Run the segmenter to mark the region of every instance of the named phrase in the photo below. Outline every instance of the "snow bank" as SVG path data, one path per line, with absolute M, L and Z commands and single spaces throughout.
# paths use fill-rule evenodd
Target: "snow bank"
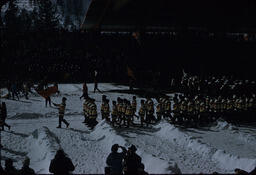
M 123 138 L 115 133 L 116 131 L 104 120 L 102 120 L 96 125 L 94 129 L 91 133 L 90 136 L 92 136 L 94 138 L 99 138 L 94 140 L 99 140 L 104 139 L 104 146 L 108 152 L 112 150 L 111 149 L 112 145 L 116 143 L 122 146 L 128 145 L 127 144 L 127 143 L 124 138 Z
M 151 174 L 164 174 L 175 173 L 179 173 L 178 169 L 173 168 L 177 166 L 175 162 L 167 162 L 151 155 L 147 153 L 143 152 L 142 151 L 138 149 L 137 154 L 141 156 L 142 158 L 142 162 L 145 166 L 145 171 L 146 171 Z
M 235 168 L 239 168 L 248 171 L 250 171 L 254 169 L 256 164 L 256 160 L 255 159 L 241 158 L 240 157 L 229 154 L 222 150 L 218 150 L 213 154 L 212 159 L 218 161 L 220 166 L 221 166 L 226 169 L 230 170 L 233 173 Z
M 10 119 L 35 119 L 47 117 L 46 115 L 43 115 L 39 113 L 23 113 L 19 114 L 15 114 L 14 116 L 10 117 Z
M 238 128 L 227 122 L 221 119 L 220 119 L 218 120 L 217 121 L 216 126 L 211 127 L 214 129 L 225 130 L 238 130 Z
M 46 127 L 42 127 L 33 131 L 31 135 L 27 138 L 27 142 L 30 147 L 28 157 L 32 158 L 31 159 L 31 166 L 34 167 L 36 172 L 39 173 L 49 173 L 49 166 L 51 161 L 56 153 L 57 150 L 61 148 L 59 144 L 60 142 L 56 136 Z
M 232 134 L 236 134 L 236 139 L 237 137 L 240 141 L 241 140 L 247 144 L 256 144 L 256 138 L 254 134 L 256 130 L 254 129 L 248 129 L 247 127 L 247 131 L 243 131 L 244 128 L 239 128 L 223 120 L 218 120 L 216 124 L 216 126 L 212 127 L 212 129 L 217 130 L 229 130 Z
M 199 140 L 193 137 L 188 135 L 184 132 L 182 131 L 178 128 L 165 121 L 164 121 L 160 123 L 158 127 L 159 127 L 160 125 L 161 129 L 157 134 L 158 136 L 163 137 L 172 141 L 181 146 L 185 148 L 187 148 L 193 151 L 195 151 L 203 155 L 206 155 L 212 152 L 214 150 L 207 145 L 203 143 Z
M 239 134 L 238 138 L 243 141 L 247 143 L 248 144 L 254 144 L 255 146 L 256 140 L 255 134 L 254 137 L 252 134 L 240 133 Z
M 117 134 L 114 128 L 113 128 L 104 120 L 100 122 L 97 125 L 90 135 L 94 138 L 96 138 L 95 140 L 101 141 L 102 145 L 104 145 L 105 152 L 109 154 L 111 150 L 112 145 L 117 143 L 118 144 L 127 148 L 131 145 L 128 140 Z M 134 146 L 137 146 L 137 154 L 141 156 L 142 158 L 142 162 L 145 166 L 145 169 L 147 172 L 155 174 L 170 173 L 171 170 L 167 168 L 172 167 L 174 170 L 175 164 L 176 163 L 172 162 L 167 162 L 158 158 L 153 156 L 153 155 L 143 151 L 143 146 L 141 150 L 137 145 Z M 148 145 L 143 145 L 146 146 Z
M 196 152 L 203 156 L 207 156 L 214 161 L 216 161 L 222 168 L 227 170 L 231 173 L 233 173 L 235 168 L 239 168 L 248 171 L 250 171 L 255 167 L 256 163 L 256 159 L 242 158 L 238 156 L 233 155 L 229 154 L 222 150 L 211 147 L 211 146 L 201 142 L 200 140 L 188 135 L 180 130 L 180 129 L 166 122 L 161 122 L 159 125 L 161 126 L 161 130 L 158 133 L 159 136 L 167 138 L 171 140 L 181 146 L 185 148 L 191 149 L 191 150 Z M 227 129 L 231 130 L 235 128 L 236 130 L 236 128 L 224 121 L 218 121 L 216 128 L 223 129 Z

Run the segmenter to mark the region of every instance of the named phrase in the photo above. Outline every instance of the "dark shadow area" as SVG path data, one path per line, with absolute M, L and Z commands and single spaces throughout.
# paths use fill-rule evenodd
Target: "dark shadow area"
M 70 131 L 77 132 L 83 134 L 90 134 L 90 131 L 84 131 L 73 128 L 62 128 L 66 130 L 72 130 Z
M 20 156 L 25 156 L 29 153 L 17 151 L 15 151 L 4 147 L 2 148 L 1 149 L 12 154 L 13 154 Z
M 4 132 L 10 133 L 15 135 L 20 136 L 25 138 L 26 137 L 30 136 L 28 134 L 24 134 L 24 133 L 18 133 L 13 131 L 4 131 Z M 3 132 L 3 131 L 2 131 Z
M 129 94 L 136 95 L 142 98 L 148 98 L 146 97 L 155 98 L 162 96 L 160 97 L 166 96 L 165 94 L 161 92 L 148 89 L 136 89 L 132 90 L 126 89 L 128 90 L 114 90 L 102 91 L 103 93 L 105 92 L 120 93 L 125 94 Z

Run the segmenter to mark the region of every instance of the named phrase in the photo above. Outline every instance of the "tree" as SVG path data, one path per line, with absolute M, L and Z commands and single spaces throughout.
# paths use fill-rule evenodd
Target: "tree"
M 58 29 L 59 25 L 59 16 L 57 15 L 57 11 L 56 6 L 53 5 L 51 1 L 52 0 L 38 0 L 39 2 L 38 18 L 39 20 L 37 21 L 38 25 L 37 27 L 42 31 L 53 31 L 57 29 Z
M 19 11 L 17 6 L 16 3 L 17 3 L 16 0 L 14 0 L 9 2 L 9 6 L 6 12 L 4 19 L 6 28 L 7 28 L 9 32 L 14 32 L 18 30 L 19 28 L 19 19 L 17 15 L 18 15 L 18 11 Z
M 20 21 L 19 27 L 21 31 L 26 32 L 30 30 L 32 25 L 32 20 L 31 15 L 26 11 L 28 10 L 23 9 L 22 10 L 19 16 L 19 23 Z
M 0 13 L 3 5 L 4 6 L 8 1 L 9 0 L 1 0 L 0 3 Z M 3 23 L 1 15 L 0 16 L 0 27 L 3 26 Z
M 71 20 L 69 15 L 66 15 L 64 21 L 64 28 L 70 31 L 73 25 L 73 24 L 72 20 Z

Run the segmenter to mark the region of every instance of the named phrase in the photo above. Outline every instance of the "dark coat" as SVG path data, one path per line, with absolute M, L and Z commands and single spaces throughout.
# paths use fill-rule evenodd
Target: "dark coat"
M 5 175 L 5 172 L 0 163 L 0 173 L 1 175 Z
M 8 175 L 18 175 L 18 171 L 15 167 L 11 166 L 10 167 L 6 167 L 5 169 L 5 173 Z
M 256 167 L 248 174 L 255 175 L 256 175 Z
M 138 170 L 141 165 L 141 157 L 136 154 L 137 153 L 131 153 L 133 154 L 128 154 L 124 159 L 124 165 L 126 170 L 125 174 L 137 174 L 138 172 Z
M 35 174 L 34 170 L 27 166 L 23 166 L 21 170 L 19 170 L 19 175 L 35 175 Z
M 3 121 L 5 121 L 7 116 L 7 110 L 5 106 L 4 108 L 3 104 L 1 108 L 0 107 L 1 111 L 0 113 L 1 113 L 0 119 Z
M 125 152 L 120 153 L 114 152 L 112 152 L 112 154 L 111 152 L 107 158 L 106 162 L 107 164 L 110 168 L 111 174 L 121 174 L 123 169 L 122 161 L 124 158 L 126 154 L 125 153 Z
M 55 157 L 51 162 L 50 164 L 49 171 L 50 172 L 55 174 L 53 175 L 69 175 L 70 170 L 71 171 L 74 171 L 75 168 L 70 158 L 66 157 Z

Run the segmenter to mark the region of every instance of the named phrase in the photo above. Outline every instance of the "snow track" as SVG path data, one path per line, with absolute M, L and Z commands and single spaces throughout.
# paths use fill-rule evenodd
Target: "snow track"
M 253 169 L 256 165 L 256 129 L 255 125 L 235 126 L 221 120 L 211 126 L 202 128 L 181 128 L 164 121 L 148 127 L 141 128 L 136 125 L 129 128 L 114 128 L 105 121 L 101 120 L 100 110 L 101 94 L 95 93 L 91 93 L 93 89 L 93 84 L 88 84 L 89 96 L 96 99 L 96 103 L 98 108 L 98 124 L 93 130 L 89 130 L 86 125 L 82 124 L 83 119 L 82 106 L 83 101 L 79 99 L 82 93 L 81 91 L 82 85 L 62 85 L 58 86 L 62 95 L 51 97 L 54 102 L 59 103 L 64 94 L 67 98 L 67 109 L 65 118 L 70 124 L 70 128 L 57 129 L 58 119 L 58 111 L 54 108 L 45 108 L 43 97 L 32 96 L 29 104 L 18 101 L 0 99 L 7 103 L 8 114 L 8 118 L 6 122 L 12 126 L 11 131 L 2 131 L 2 155 L 3 159 L 10 158 L 14 159 L 14 165 L 18 168 L 22 167 L 22 162 L 26 156 L 31 157 L 31 166 L 38 173 L 48 173 L 49 164 L 58 149 L 62 148 L 72 160 L 76 167 L 74 173 L 80 173 L 103 174 L 106 159 L 111 150 L 111 146 L 116 143 L 123 146 L 128 147 L 133 144 L 138 148 L 137 152 L 142 158 L 146 171 L 157 174 L 162 173 L 210 173 L 214 172 L 225 173 L 233 173 L 235 168 L 240 168 L 249 171 Z M 99 87 L 110 100 L 114 100 L 120 95 L 128 99 L 132 98 L 133 94 L 124 94 L 109 92 L 109 90 L 117 90 L 128 89 L 128 87 L 122 86 L 116 86 L 109 84 L 99 84 Z M 137 103 L 141 98 L 137 97 Z

